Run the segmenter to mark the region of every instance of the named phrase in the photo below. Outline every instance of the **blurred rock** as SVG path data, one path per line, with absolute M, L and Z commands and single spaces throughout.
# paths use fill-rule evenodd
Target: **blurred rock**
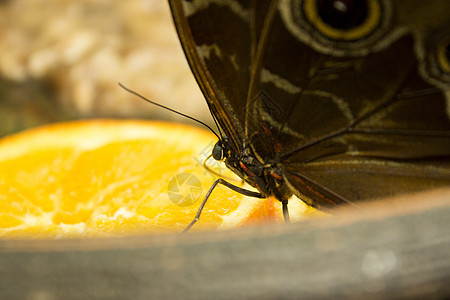
M 205 102 L 189 69 L 172 23 L 168 3 L 160 0 L 131 0 L 127 1 L 111 0 L 92 1 L 52 0 L 14 0 L 0 2 L 0 75 L 3 80 L 0 92 L 0 125 L 7 121 L 2 116 L 6 112 L 17 128 L 30 126 L 30 122 L 21 119 L 31 117 L 23 111 L 23 103 L 27 102 L 28 107 L 36 106 L 34 120 L 31 125 L 83 117 L 143 117 L 186 121 L 171 113 L 141 101 L 118 87 L 119 82 L 155 101 L 206 121 L 211 120 Z M 21 90 L 21 99 L 13 98 L 17 93 L 10 90 Z M 44 104 L 38 98 L 44 98 L 48 101 Z M 11 109 L 15 104 L 17 109 Z

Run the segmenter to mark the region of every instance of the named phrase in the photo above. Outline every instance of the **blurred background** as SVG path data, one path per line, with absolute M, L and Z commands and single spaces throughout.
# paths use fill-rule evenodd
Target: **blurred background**
M 159 0 L 102 0 L 98 1 L 78 0 L 0 0 L 0 136 L 43 124 L 83 118 L 113 117 L 122 118 L 150 118 L 192 123 L 185 119 L 147 103 L 128 93 L 118 86 L 118 82 L 155 101 L 210 123 L 210 117 L 206 104 L 191 73 L 178 40 L 167 2 Z

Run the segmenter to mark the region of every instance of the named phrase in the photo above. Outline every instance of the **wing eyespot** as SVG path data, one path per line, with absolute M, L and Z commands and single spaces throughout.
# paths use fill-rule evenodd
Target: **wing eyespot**
M 330 39 L 348 41 L 361 39 L 371 34 L 378 26 L 381 20 L 382 14 L 380 2 L 376 0 L 305 0 L 303 6 L 304 13 L 310 24 L 318 30 L 321 34 Z
M 437 61 L 440 68 L 444 73 L 449 73 L 450 75 L 450 36 L 448 39 L 443 42 L 439 45 L 438 44 L 437 55 Z
M 392 41 L 390 37 L 395 17 L 394 6 L 390 1 L 384 0 L 281 0 L 280 11 L 286 27 L 296 39 L 312 47 L 319 52 L 339 57 L 346 56 L 363 56 L 386 47 Z

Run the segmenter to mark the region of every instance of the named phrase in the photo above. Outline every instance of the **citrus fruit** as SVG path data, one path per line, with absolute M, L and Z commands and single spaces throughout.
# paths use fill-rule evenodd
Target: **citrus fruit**
M 192 221 L 203 198 L 211 185 L 219 177 L 202 167 L 203 162 L 209 155 L 216 139 L 210 132 L 192 126 L 152 121 L 122 120 L 90 120 L 48 125 L 6 137 L 0 141 L 0 237 L 104 237 L 124 234 L 178 232 Z M 278 201 L 245 197 L 219 184 L 209 199 L 199 221 L 191 230 L 232 228 L 269 220 L 280 221 L 282 217 Z M 314 213 L 311 209 L 300 205 L 300 201 L 291 201 L 290 206 L 292 218 L 297 219 Z M 233 178 L 239 185 L 241 180 L 212 158 L 207 164 L 216 172 L 228 178 Z

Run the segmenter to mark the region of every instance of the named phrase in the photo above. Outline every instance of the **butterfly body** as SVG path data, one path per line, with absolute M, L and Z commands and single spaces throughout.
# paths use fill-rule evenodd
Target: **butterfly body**
M 338 205 L 450 185 L 450 1 L 331 0 L 228 1 L 198 0 L 186 1 L 170 0 L 175 22 L 184 50 L 213 115 L 225 136 L 218 143 L 215 158 L 223 159 L 228 167 L 266 196 L 273 196 L 285 204 L 292 195 L 322 210 Z
M 251 151 L 251 147 L 239 153 L 234 153 L 230 151 L 230 147 L 226 143 L 222 145 L 224 151 L 228 152 L 224 158 L 226 166 L 231 170 L 238 175 L 248 183 L 259 190 L 264 197 L 274 196 L 282 202 L 287 202 L 293 193 L 282 179 L 284 174 L 282 165 L 274 160 L 267 159 L 263 162 L 259 161 Z

